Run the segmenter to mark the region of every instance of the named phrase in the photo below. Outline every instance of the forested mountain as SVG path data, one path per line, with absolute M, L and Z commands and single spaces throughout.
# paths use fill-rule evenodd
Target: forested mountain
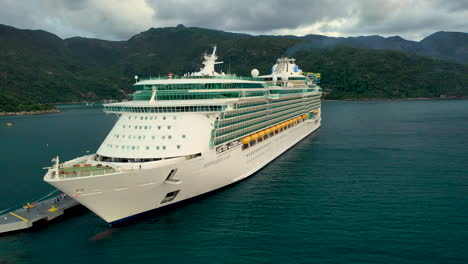
M 302 50 L 312 48 L 323 49 L 333 48 L 337 46 L 345 46 L 357 48 L 381 50 L 388 50 L 401 51 L 406 53 L 448 60 L 465 64 L 468 64 L 468 33 L 456 32 L 444 32 L 440 31 L 433 34 L 425 38 L 419 42 L 409 41 L 397 36 L 385 38 L 380 36 L 342 37 L 330 37 L 319 35 L 309 35 L 299 38 L 307 41 L 298 43 L 287 52 L 292 53 Z
M 297 58 L 297 62 L 304 71 L 322 72 L 322 86 L 328 93 L 327 98 L 376 98 L 437 97 L 441 95 L 454 96 L 468 96 L 468 65 L 451 62 L 398 51 L 378 50 L 363 46 L 354 47 L 341 43 L 325 47 L 310 46 L 311 37 L 277 36 L 254 36 L 197 28 L 188 28 L 181 25 L 169 28 L 153 28 L 134 36 L 127 41 L 109 41 L 76 37 L 63 40 L 53 34 L 39 30 L 22 30 L 7 26 L 0 25 L 0 111 L 15 111 L 44 107 L 33 104 L 124 98 L 132 91 L 133 75 L 145 76 L 166 75 L 169 71 L 178 74 L 199 70 L 203 52 L 210 51 L 212 44 L 218 44 L 218 55 L 224 62 L 219 70 L 245 75 L 249 74 L 252 68 L 258 68 L 261 74 L 267 73 L 278 57 L 289 55 Z M 420 42 L 432 48 L 432 57 L 446 57 L 437 55 L 439 51 L 447 49 L 448 42 L 440 41 L 437 33 Z M 451 53 L 458 54 L 460 49 L 452 49 Z

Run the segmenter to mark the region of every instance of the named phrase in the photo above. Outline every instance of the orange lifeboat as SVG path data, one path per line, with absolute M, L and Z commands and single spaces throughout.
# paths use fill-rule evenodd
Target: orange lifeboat
M 267 136 L 268 135 L 272 132 L 271 129 L 267 128 L 269 129 L 265 129 L 264 132 Z
M 242 143 L 245 144 L 249 144 L 252 139 L 250 138 L 252 137 L 246 136 L 248 137 L 244 137 L 242 140 Z
M 261 131 L 257 133 L 260 138 L 264 137 L 265 136 L 265 132 L 263 131 Z
M 257 140 L 258 139 L 258 135 L 257 134 L 253 134 L 250 136 L 252 140 Z

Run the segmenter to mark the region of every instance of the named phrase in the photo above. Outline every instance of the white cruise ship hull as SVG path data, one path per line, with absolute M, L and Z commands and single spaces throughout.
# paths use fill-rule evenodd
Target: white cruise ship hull
M 214 148 L 198 157 L 188 160 L 184 158 L 179 158 L 157 161 L 158 165 L 152 168 L 144 168 L 126 172 L 118 172 L 111 174 L 63 179 L 58 180 L 47 178 L 46 181 L 71 196 L 109 223 L 116 223 L 133 216 L 152 210 L 170 205 L 223 187 L 248 177 L 256 172 L 320 127 L 320 114 L 314 118 L 300 123 L 248 148 L 243 150 L 241 145 L 218 155 Z M 168 175 L 176 168 L 175 177 L 176 181 L 170 182 L 166 180 Z M 168 199 L 169 192 L 175 194 L 173 200 Z

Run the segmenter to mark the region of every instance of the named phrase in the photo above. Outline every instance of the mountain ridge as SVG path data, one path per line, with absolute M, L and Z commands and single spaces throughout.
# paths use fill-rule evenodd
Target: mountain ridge
M 298 63 L 306 71 L 322 71 L 323 87 L 328 93 L 329 98 L 348 98 L 352 96 L 360 98 L 380 96 L 394 98 L 414 96 L 418 97 L 467 96 L 467 65 L 426 57 L 421 57 L 415 53 L 352 47 L 340 43 L 324 47 L 306 46 L 314 39 L 321 39 L 334 42 L 329 37 L 317 35 L 305 37 L 273 36 L 258 36 L 192 27 L 179 26 L 166 28 L 153 28 L 135 35 L 125 41 L 114 41 L 91 38 L 75 37 L 63 39 L 51 33 L 40 30 L 23 30 L 0 25 L 0 111 L 14 111 L 27 108 L 28 105 L 69 101 L 94 101 L 104 99 L 122 99 L 132 92 L 133 75 L 152 76 L 170 71 L 179 74 L 195 71 L 201 66 L 203 51 L 209 51 L 214 43 L 219 45 L 218 54 L 225 63 L 220 70 L 248 75 L 252 68 L 257 68 L 262 72 L 268 72 L 278 57 L 284 56 L 290 53 L 299 58 Z M 379 63 L 386 66 L 388 71 L 393 71 L 412 76 L 401 83 L 395 82 L 392 76 L 375 68 Z M 435 43 L 434 54 L 444 46 L 439 41 L 440 35 L 426 41 L 427 45 Z M 441 82 L 432 78 L 433 75 L 445 76 L 446 82 Z M 380 43 L 382 36 L 365 37 Z M 430 89 L 432 84 L 442 86 L 437 92 Z M 390 41 L 401 42 L 401 38 L 389 36 Z M 394 88 L 399 85 L 407 87 L 400 91 Z M 420 83 L 426 88 L 416 92 Z M 361 92 L 357 93 L 347 90 L 351 88 Z M 352 61 L 344 60 L 336 55 L 342 56 Z M 378 78 L 382 78 L 388 82 L 379 82 Z M 353 72 L 350 65 L 358 69 Z M 359 90 L 367 85 L 367 90 Z M 359 58 L 356 54 L 359 54 L 365 58 Z M 300 49 L 290 52 L 295 47 Z M 407 71 L 400 71 L 401 67 Z

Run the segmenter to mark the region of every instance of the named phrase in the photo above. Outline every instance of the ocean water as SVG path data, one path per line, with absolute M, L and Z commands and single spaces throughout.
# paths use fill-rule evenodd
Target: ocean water
M 103 220 L 86 210 L 81 210 L 70 217 L 36 230 L 0 236 L 0 263 L 358 263 L 468 263 L 468 100 L 425 100 L 416 101 L 324 102 L 322 128 L 287 152 L 252 177 L 230 187 L 177 207 L 150 215 L 118 228 L 109 228 Z M 48 166 L 52 157 L 57 154 L 64 160 L 95 151 L 117 119 L 114 115 L 107 115 L 96 109 L 68 107 L 58 114 L 0 118 L 0 210 L 51 191 L 52 187 L 42 181 L 44 171 L 42 167 Z M 14 126 L 6 127 L 6 122 L 12 122 Z

